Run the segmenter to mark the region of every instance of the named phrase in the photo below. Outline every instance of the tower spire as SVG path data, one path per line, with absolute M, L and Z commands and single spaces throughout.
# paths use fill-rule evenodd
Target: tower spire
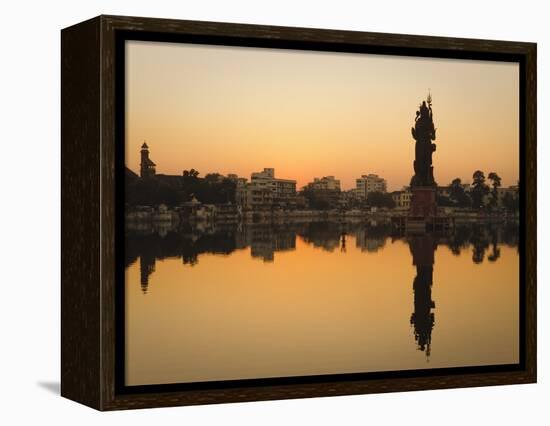
M 141 147 L 141 153 L 140 176 L 143 177 L 150 177 L 156 175 L 155 163 L 149 159 L 149 148 L 145 140 Z

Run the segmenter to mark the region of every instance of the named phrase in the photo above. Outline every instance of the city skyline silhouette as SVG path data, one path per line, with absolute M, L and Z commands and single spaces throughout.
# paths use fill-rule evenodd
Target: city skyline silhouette
M 448 183 L 457 176 L 467 180 L 475 169 L 499 171 L 504 186 L 515 185 L 519 175 L 519 68 L 516 63 L 404 57 L 177 44 L 171 45 L 148 42 L 127 42 L 126 163 L 131 170 L 139 170 L 139 146 L 145 140 L 153 147 L 159 173 L 180 175 L 182 170 L 193 168 L 203 173 L 214 172 L 246 176 L 262 167 L 274 167 L 280 175 L 296 180 L 300 188 L 312 178 L 331 175 L 338 176 L 344 189 L 353 187 L 355 177 L 371 172 L 386 177 L 392 191 L 409 184 L 410 177 L 410 160 L 414 155 L 414 143 L 410 134 L 411 111 L 431 91 L 435 108 L 439 142 L 444 150 L 438 153 L 437 182 Z

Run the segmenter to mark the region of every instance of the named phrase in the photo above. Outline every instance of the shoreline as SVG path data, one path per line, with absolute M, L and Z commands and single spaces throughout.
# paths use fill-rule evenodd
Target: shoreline
M 269 211 L 243 212 L 237 211 L 230 213 L 218 214 L 214 211 L 209 214 L 191 214 L 180 210 L 176 210 L 147 208 L 146 210 L 126 212 L 125 221 L 127 225 L 141 227 L 148 224 L 155 224 L 178 225 L 182 223 L 187 223 L 191 225 L 204 226 L 210 224 L 252 224 L 319 222 L 350 223 L 364 223 L 390 224 L 394 221 L 405 220 L 408 216 L 408 210 L 377 210 L 373 211 L 357 210 L 346 211 L 328 210 L 294 210 L 267 212 Z M 519 223 L 519 215 L 490 214 L 473 210 L 458 210 L 451 211 L 447 208 L 441 208 L 437 218 L 452 220 L 456 225 L 476 223 L 484 224 L 495 223 Z

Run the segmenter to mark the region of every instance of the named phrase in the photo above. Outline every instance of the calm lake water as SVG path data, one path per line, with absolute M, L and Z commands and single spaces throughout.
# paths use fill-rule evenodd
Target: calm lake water
M 126 385 L 138 385 L 257 378 L 519 363 L 519 264 L 517 227 L 464 226 L 450 235 L 392 236 L 389 227 L 330 223 L 276 225 L 225 225 L 199 231 L 190 229 L 173 232 L 148 230 L 126 234 Z

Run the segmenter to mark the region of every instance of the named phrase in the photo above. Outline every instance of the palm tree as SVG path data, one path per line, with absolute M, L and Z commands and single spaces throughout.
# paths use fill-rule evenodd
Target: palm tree
M 474 172 L 472 186 L 473 186 L 472 193 L 472 197 L 473 207 L 478 208 L 483 207 L 483 198 L 489 193 L 489 188 L 485 182 L 485 176 L 483 172 L 479 170 Z
M 501 185 L 501 178 L 494 172 L 490 172 L 488 176 L 488 179 L 492 181 L 492 188 L 493 186 L 492 193 L 491 204 L 492 206 L 496 206 L 498 201 L 498 189 Z

